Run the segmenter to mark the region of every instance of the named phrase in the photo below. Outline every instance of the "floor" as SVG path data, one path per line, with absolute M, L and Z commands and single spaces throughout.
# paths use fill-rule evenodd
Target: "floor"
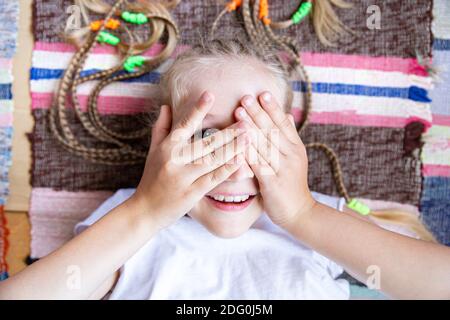
M 9 267 L 9 273 L 12 275 L 23 269 L 26 265 L 24 259 L 29 255 L 30 239 L 30 227 L 27 214 L 31 189 L 29 172 L 31 165 L 31 148 L 26 136 L 32 130 L 33 122 L 31 114 L 31 102 L 29 86 L 29 72 L 31 65 L 31 61 L 33 42 L 31 25 L 32 21 L 32 9 L 31 11 L 32 0 L 19 0 L 20 4 L 20 9 L 18 43 L 17 53 L 14 58 L 13 65 L 13 71 L 14 79 L 13 86 L 14 108 L 14 135 L 12 151 L 12 166 L 9 173 L 10 183 L 10 193 L 6 205 L 6 216 L 10 233 L 9 240 L 10 246 L 7 256 L 7 260 Z

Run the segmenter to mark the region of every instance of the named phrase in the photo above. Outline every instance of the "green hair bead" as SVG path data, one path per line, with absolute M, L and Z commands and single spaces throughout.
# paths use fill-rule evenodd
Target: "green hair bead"
M 105 31 L 101 31 L 98 35 L 97 37 L 97 41 L 101 43 L 107 43 L 113 46 L 116 46 L 120 43 L 120 39 L 118 37 L 111 34 Z
M 353 210 L 364 216 L 369 215 L 371 210 L 370 209 L 369 207 L 365 205 L 361 202 L 355 199 L 351 199 L 347 204 L 348 207 Z
M 141 13 L 133 13 L 128 11 L 124 11 L 121 15 L 122 19 L 125 21 L 130 23 L 139 25 L 144 24 L 148 22 L 148 18 L 145 14 Z
M 146 59 L 142 56 L 131 56 L 125 61 L 124 65 L 124 69 L 128 72 L 134 72 L 136 69 L 136 67 L 141 67 L 144 63 Z
M 303 2 L 296 12 L 292 15 L 291 19 L 293 22 L 293 24 L 297 24 L 301 22 L 310 12 L 312 8 L 312 3 L 310 2 Z

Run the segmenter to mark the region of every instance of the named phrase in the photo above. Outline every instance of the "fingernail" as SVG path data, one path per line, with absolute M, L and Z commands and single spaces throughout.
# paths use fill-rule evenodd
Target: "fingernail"
M 270 102 L 271 98 L 271 97 L 270 93 L 266 92 L 264 93 L 263 93 L 262 97 L 263 101 L 268 102 Z
M 254 101 L 252 97 L 250 96 L 248 96 L 244 98 L 243 102 L 246 106 L 250 106 L 253 102 Z
M 237 164 L 242 164 L 244 160 L 242 153 L 241 155 L 240 153 L 237 157 Z
M 247 118 L 247 113 L 244 108 L 240 108 L 238 112 L 241 117 L 243 118 Z
M 203 103 L 204 102 L 206 102 L 207 103 L 211 101 L 212 99 L 211 95 L 207 92 L 204 92 L 202 96 Z

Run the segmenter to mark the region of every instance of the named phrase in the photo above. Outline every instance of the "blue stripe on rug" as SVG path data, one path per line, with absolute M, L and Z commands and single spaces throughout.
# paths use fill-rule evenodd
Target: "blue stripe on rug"
M 0 272 L 0 281 L 2 281 L 8 279 L 8 277 L 9 277 L 7 272 Z
M 422 194 L 420 206 L 420 210 L 422 214 L 422 218 L 424 222 L 436 237 L 438 241 L 450 247 L 450 177 L 424 177 Z
M 433 42 L 433 50 L 444 51 L 449 51 L 450 49 L 450 39 L 441 39 L 435 38 Z
M 399 87 L 381 87 L 375 86 L 353 85 L 334 83 L 324 83 L 318 82 L 312 84 L 313 92 L 320 93 L 347 95 L 353 95 L 379 97 L 399 98 L 422 102 L 430 102 L 427 90 L 416 86 L 407 87 L 403 88 Z M 62 77 L 64 70 L 60 69 L 54 69 L 32 68 L 30 72 L 30 80 L 41 80 L 58 79 Z M 157 84 L 160 80 L 160 73 L 156 72 L 151 72 L 140 77 L 124 80 L 124 82 L 135 83 L 152 83 Z M 304 82 L 294 81 L 292 85 L 294 91 L 306 92 L 306 85 Z M 81 76 L 86 76 L 101 70 L 92 69 L 90 70 L 86 70 L 81 73 Z M 122 71 L 117 74 L 122 74 L 126 72 Z
M 5 100 L 11 100 L 12 98 L 11 84 L 10 83 L 8 84 L 0 84 L 0 99 Z
M 35 68 L 30 69 L 30 80 L 45 80 L 58 79 L 62 77 L 65 70 L 61 69 L 51 69 Z M 130 79 L 122 80 L 122 82 L 139 83 L 159 83 L 160 79 L 160 73 L 156 72 L 150 72 L 139 77 Z M 87 76 L 103 70 L 97 69 L 86 70 L 81 72 L 81 77 Z M 119 75 L 127 73 L 126 71 L 121 71 L 116 73 L 116 75 Z

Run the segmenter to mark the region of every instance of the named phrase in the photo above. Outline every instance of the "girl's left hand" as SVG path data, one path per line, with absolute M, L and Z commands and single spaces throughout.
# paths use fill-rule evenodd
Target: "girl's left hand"
M 238 120 L 246 120 L 251 125 L 252 141 L 246 156 L 248 163 L 258 180 L 265 210 L 274 223 L 282 227 L 286 227 L 292 222 L 299 218 L 307 217 L 315 203 L 307 184 L 307 170 L 308 162 L 305 147 L 296 130 L 293 116 L 284 112 L 269 92 L 264 92 L 258 98 L 259 102 L 253 96 L 244 96 L 241 102 L 243 106 L 236 109 L 236 116 Z

